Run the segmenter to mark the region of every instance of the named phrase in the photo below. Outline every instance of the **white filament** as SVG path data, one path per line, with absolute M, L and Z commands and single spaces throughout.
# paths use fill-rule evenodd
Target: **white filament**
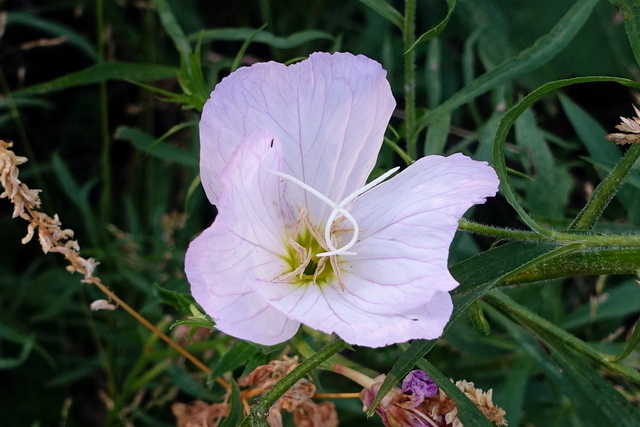
M 347 204 L 351 202 L 364 193 L 385 180 L 399 169 L 399 166 L 388 171 L 359 189 L 350 194 L 337 204 L 320 192 L 289 174 L 274 170 L 267 170 L 296 184 L 309 192 L 331 207 L 333 209 L 327 220 L 324 233 L 325 241 L 329 251 L 317 254 L 318 257 L 325 257 L 335 255 L 356 255 L 356 253 L 347 251 L 356 243 L 359 236 L 359 228 L 355 219 L 348 211 L 344 209 Z M 345 245 L 340 248 L 336 248 L 333 243 L 331 236 L 331 229 L 338 215 L 342 215 L 346 220 L 350 222 L 353 228 L 353 234 L 351 240 Z

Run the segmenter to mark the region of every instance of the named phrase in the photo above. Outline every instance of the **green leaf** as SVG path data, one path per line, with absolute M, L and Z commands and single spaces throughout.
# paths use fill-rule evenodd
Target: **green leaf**
M 276 36 L 267 31 L 261 31 L 255 35 L 257 29 L 249 28 L 221 28 L 217 29 L 207 30 L 203 32 L 190 35 L 188 40 L 195 40 L 201 38 L 203 42 L 219 40 L 226 41 L 245 41 L 255 34 L 253 42 L 258 43 L 263 43 L 271 47 L 278 49 L 291 49 L 312 41 L 319 40 L 324 40 L 335 41 L 334 37 L 328 33 L 316 30 L 308 30 L 294 33 L 285 37 Z
M 189 326 L 195 328 L 204 328 L 211 329 L 213 325 L 212 321 L 206 318 L 194 317 L 189 317 L 186 319 L 177 320 L 171 324 L 171 329 L 177 326 L 182 325 Z
M 153 2 L 160 18 L 163 28 L 172 40 L 176 48 L 181 55 L 185 60 L 192 51 L 191 47 L 187 38 L 175 17 L 167 1 L 165 0 L 153 0 Z
M 516 342 L 519 348 L 529 357 L 534 361 L 537 366 L 554 385 L 558 392 L 570 398 L 573 405 L 581 410 L 582 415 L 588 413 L 594 424 L 589 425 L 611 425 L 606 422 L 606 417 L 596 408 L 595 412 L 592 407 L 594 403 L 590 402 L 583 389 L 576 387 L 567 377 L 568 373 L 565 373 L 550 357 L 543 345 L 537 340 L 516 324 L 508 319 L 501 313 L 496 312 L 488 307 L 487 312 L 504 327 Z M 551 401 L 560 401 L 562 396 L 552 396 Z
M 123 126 L 116 129 L 115 137 L 117 138 L 130 140 L 135 148 L 147 154 L 156 158 L 185 166 L 195 170 L 198 168 L 198 160 L 196 156 L 190 152 L 180 148 L 164 143 L 157 143 L 156 139 L 144 132 L 138 129 Z
M 464 290 L 474 289 L 466 294 L 454 296 L 454 309 L 450 320 L 444 331 L 475 301 L 495 286 L 506 281 L 509 277 L 514 276 L 539 264 L 573 251 L 580 247 L 576 243 L 560 247 L 543 245 L 542 253 L 518 265 L 506 269 L 507 271 L 503 273 L 504 265 L 490 273 L 483 271 L 486 276 L 492 275 L 491 279 L 481 283 L 476 276 L 466 276 L 473 280 L 473 285 L 463 283 L 456 275 Z M 370 415 L 384 397 L 400 379 L 404 377 L 420 359 L 432 349 L 437 340 L 414 340 L 394 365 L 383 382 L 369 410 Z M 479 259 L 475 257 L 475 262 Z M 453 267 L 451 270 L 453 275 Z
M 557 24 L 545 35 L 540 38 L 530 47 L 500 64 L 474 80 L 439 106 L 428 113 L 418 120 L 417 125 L 419 129 L 423 129 L 433 121 L 435 117 L 448 113 L 478 96 L 496 87 L 517 76 L 542 66 L 563 50 L 583 26 L 599 0 L 578 0 Z
M 539 217 L 560 220 L 564 218 L 564 209 L 568 201 L 573 181 L 566 168 L 557 165 L 541 131 L 537 126 L 533 113 L 528 109 L 515 121 L 515 133 L 517 145 L 523 149 L 523 159 L 532 163 L 528 168 L 535 177 L 535 181 L 525 181 L 523 185 L 525 190 L 527 206 L 532 214 Z
M 493 148 L 493 165 L 500 180 L 500 189 L 507 200 L 518 213 L 521 219 L 533 230 L 544 236 L 551 236 L 553 232 L 536 223 L 522 207 L 514 191 L 509 182 L 504 153 L 504 147 L 507 137 L 512 126 L 520 115 L 534 103 L 550 92 L 566 86 L 583 83 L 608 81 L 615 82 L 630 87 L 640 87 L 640 84 L 627 79 L 612 77 L 605 77 L 596 76 L 592 77 L 583 77 L 554 81 L 546 84 L 533 91 L 506 112 L 499 124 L 494 141 Z
M 196 303 L 190 293 L 183 293 L 164 288 L 158 284 L 154 282 L 153 287 L 156 294 L 160 299 L 164 303 L 176 308 L 179 312 L 184 313 L 190 313 L 190 307 Z
M 438 36 L 444 30 L 450 19 L 455 9 L 456 0 L 447 0 L 447 7 L 448 9 L 447 14 L 443 20 L 434 27 L 421 35 L 407 51 L 406 53 L 414 49 L 421 44 L 434 38 Z
M 34 347 L 35 343 L 35 334 L 30 335 L 25 337 L 20 336 L 19 339 L 11 340 L 22 345 L 22 348 L 19 355 L 14 358 L 0 357 L 0 370 L 13 369 L 21 365 L 26 361 Z
M 638 178 L 631 175 L 640 154 L 640 148 L 633 146 L 622 157 L 619 149 L 616 145 L 605 139 L 606 132 L 598 123 L 578 106 L 565 97 L 560 95 L 561 104 L 571 123 L 590 155 L 588 160 L 595 165 L 601 174 L 607 173 L 606 178 L 599 184 L 588 203 L 571 223 L 570 228 L 577 229 L 591 229 L 613 197 L 617 197 L 627 210 L 629 219 L 633 222 L 638 214 L 638 208 L 637 201 L 640 193 L 637 189 L 621 187 L 627 179 L 634 179 L 631 183 L 637 186 Z
M 72 203 L 77 207 L 81 214 L 87 232 L 92 243 L 97 244 L 98 240 L 98 228 L 96 224 L 96 216 L 91 206 L 89 199 L 89 194 L 95 180 L 81 187 L 78 184 L 60 155 L 54 152 L 52 159 L 52 165 L 57 178 L 65 194 Z
M 442 154 L 448 138 L 450 129 L 451 119 L 451 114 L 445 114 L 437 119 L 428 129 L 424 149 L 425 156 L 432 154 Z
M 35 107 L 52 109 L 54 105 L 52 103 L 42 99 L 33 98 L 26 96 L 13 96 L 13 94 L 9 94 L 0 98 L 0 108 L 9 109 L 13 107 L 19 108 L 26 107 Z
M 474 328 L 480 331 L 485 335 L 489 335 L 491 331 L 490 326 L 478 301 L 476 300 L 470 305 L 469 310 L 472 324 Z
M 500 406 L 506 411 L 506 418 L 508 425 L 515 426 L 520 425 L 521 416 L 523 409 L 529 378 L 533 372 L 533 364 L 527 356 L 520 356 L 515 359 L 510 367 L 503 388 L 503 392 L 498 395 L 496 400 L 500 402 Z
M 635 278 L 624 282 L 612 289 L 605 291 L 596 297 L 598 302 L 584 305 L 577 309 L 563 320 L 563 327 L 566 329 L 572 329 L 583 326 L 606 319 L 621 319 L 625 316 L 638 313 L 640 312 L 640 286 L 636 283 Z
M 617 7 L 622 14 L 624 21 L 626 30 L 637 64 L 640 65 L 640 3 L 636 0 L 609 0 L 613 5 Z
M 484 283 L 488 282 L 517 268 L 530 260 L 549 252 L 558 246 L 548 243 L 544 244 L 525 242 L 513 242 L 495 247 L 467 259 L 451 267 L 450 271 L 453 276 L 460 284 L 453 292 L 455 294 L 467 292 L 479 286 Z
M 61 373 L 51 378 L 46 379 L 43 384 L 47 387 L 57 387 L 64 386 L 84 378 L 90 375 L 102 366 L 101 359 L 97 356 L 92 358 L 83 358 L 81 363 L 76 364 L 69 370 Z
M 632 335 L 622 352 L 613 361 L 619 361 L 624 359 L 629 356 L 632 352 L 638 345 L 640 342 L 640 320 L 638 320 L 634 326 Z
M 358 0 L 367 6 L 398 27 L 402 32 L 404 27 L 404 20 L 402 14 L 395 9 L 388 1 L 384 0 Z
M 8 28 L 16 24 L 30 27 L 36 29 L 54 36 L 63 37 L 67 37 L 67 43 L 76 47 L 94 61 L 98 61 L 98 56 L 97 51 L 93 45 L 84 37 L 72 29 L 64 25 L 47 20 L 42 19 L 29 12 L 11 12 L 7 14 L 7 20 L 6 24 Z
M 237 70 L 240 66 L 245 53 L 252 41 L 261 33 L 268 24 L 264 24 L 263 26 L 258 29 L 246 39 L 237 53 L 231 68 L 231 72 Z
M 640 384 L 640 373 L 631 367 L 614 361 L 612 357 L 601 353 L 592 347 L 568 332 L 522 306 L 512 299 L 500 291 L 494 290 L 486 294 L 484 300 L 489 304 L 507 316 L 512 320 L 521 324 L 534 334 L 540 337 L 544 337 L 547 341 L 552 339 L 562 343 L 563 345 L 576 351 L 597 363 L 615 372 L 620 374 L 630 380 Z
M 588 364 L 584 354 L 579 354 L 554 332 L 554 328 L 541 327 L 537 322 L 532 323 L 520 317 L 524 327 L 533 329 L 537 339 L 541 341 L 552 351 L 553 361 L 557 362 L 561 370 L 555 367 L 548 354 L 541 349 L 538 343 L 530 337 L 526 337 L 521 330 L 511 323 L 498 317 L 509 331 L 519 342 L 521 347 L 531 355 L 545 371 L 551 380 L 566 393 L 581 411 L 581 419 L 590 421 L 590 425 L 634 425 L 640 416 L 640 412 L 611 385 L 602 378 L 593 367 Z M 514 303 L 503 298 L 499 309 L 510 318 L 509 307 Z M 521 345 L 527 341 L 529 345 Z M 531 319 L 538 317 L 534 315 Z
M 232 379 L 228 382 L 231 386 L 231 392 L 229 401 L 230 409 L 228 414 L 225 418 L 220 425 L 220 427 L 234 427 L 238 426 L 242 419 L 243 409 L 244 409 L 241 401 L 240 392 L 237 382 Z
M 592 159 L 598 161 L 608 162 L 615 165 L 619 160 L 622 154 L 618 146 L 610 142 L 606 141 L 605 137 L 607 133 L 603 127 L 598 122 L 579 106 L 565 96 L 559 93 L 558 98 L 563 110 L 577 135 Z
M 256 354 L 260 352 L 260 349 L 254 345 L 243 341 L 237 341 L 230 349 L 227 353 L 223 355 L 219 362 L 213 367 L 213 370 L 210 376 L 212 378 L 216 378 L 239 367 L 246 365 Z
M 186 371 L 185 369 L 174 364 L 170 366 L 166 370 L 171 384 L 177 387 L 184 392 L 196 398 L 214 402 L 218 400 L 218 396 L 206 389 L 201 382 L 194 379 L 191 373 Z
M 170 67 L 158 65 L 151 65 L 133 64 L 118 62 L 105 62 L 90 67 L 86 69 L 63 76 L 45 83 L 37 84 L 14 92 L 14 95 L 37 94 L 49 93 L 69 88 L 115 80 L 121 80 L 154 81 L 177 78 L 177 69 Z

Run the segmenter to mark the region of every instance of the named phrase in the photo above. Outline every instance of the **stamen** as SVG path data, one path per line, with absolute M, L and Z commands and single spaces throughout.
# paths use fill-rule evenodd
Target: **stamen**
M 348 212 L 344 208 L 345 206 L 359 196 L 368 191 L 386 179 L 400 169 L 400 167 L 395 167 L 370 182 L 361 188 L 355 191 L 343 199 L 332 212 L 327 221 L 327 224 L 325 228 L 325 239 L 331 251 L 317 254 L 317 256 L 330 256 L 339 254 L 348 255 L 356 255 L 356 253 L 347 251 L 356 243 L 359 236 L 359 230 L 357 226 L 354 227 L 353 236 L 349 243 L 338 249 L 333 246 L 330 237 L 331 228 L 338 214 L 342 214 L 347 220 L 353 224 L 357 225 L 355 220 L 350 214 L 348 216 L 344 214 Z
M 388 171 L 359 189 L 353 192 L 346 197 L 338 204 L 337 204 L 320 192 L 294 177 L 288 174 L 279 171 L 268 169 L 267 171 L 273 173 L 294 183 L 306 190 L 333 208 L 325 226 L 324 239 L 329 251 L 317 254 L 318 257 L 330 257 L 334 255 L 356 255 L 356 252 L 349 252 L 348 249 L 355 245 L 359 236 L 359 228 L 355 219 L 349 212 L 344 209 L 345 206 L 386 179 L 401 168 L 397 167 Z M 350 242 L 340 248 L 336 248 L 331 237 L 331 229 L 338 215 L 342 215 L 353 227 L 353 235 Z

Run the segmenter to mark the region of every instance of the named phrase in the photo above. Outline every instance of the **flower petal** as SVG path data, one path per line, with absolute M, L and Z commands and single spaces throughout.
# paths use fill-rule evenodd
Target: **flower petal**
M 269 298 L 270 303 L 288 316 L 312 328 L 328 333 L 334 333 L 350 344 L 372 347 L 380 347 L 413 339 L 434 339 L 440 336 L 451 315 L 453 307 L 450 295 L 445 292 L 435 292 L 428 304 L 407 311 L 388 315 L 365 312 L 356 308 L 344 299 L 344 295 L 339 288 L 328 286 L 321 287 L 313 286 L 294 287 L 288 284 L 276 283 L 266 283 L 256 291 Z
M 378 63 L 363 56 L 355 56 L 345 53 L 314 53 L 306 60 L 288 67 L 274 62 L 262 63 L 237 70 L 218 84 L 204 108 L 200 127 L 201 141 L 201 173 L 203 185 L 211 202 L 217 205 L 222 187 L 220 176 L 223 168 L 239 144 L 254 130 L 264 130 L 282 142 L 284 155 L 284 172 L 296 177 L 336 202 L 363 185 L 376 161 L 386 127 L 395 104 L 385 73 Z M 294 193 L 294 200 L 305 201 L 313 222 L 319 224 L 326 219 L 331 208 L 300 188 L 289 185 L 290 191 Z
M 447 269 L 448 252 L 460 218 L 472 205 L 485 202 L 486 197 L 495 195 L 499 182 L 494 170 L 484 162 L 477 162 L 461 154 L 456 154 L 449 157 L 429 156 L 421 159 L 393 178 L 377 186 L 357 199 L 349 210 L 358 222 L 361 232 L 359 241 L 350 249 L 358 255 L 341 257 L 342 276 L 346 289 L 343 295 L 344 300 L 355 307 L 367 312 L 384 314 L 403 312 L 425 304 L 439 291 L 449 291 L 458 285 Z
M 285 270 L 284 262 L 276 253 L 284 253 L 284 233 L 286 225 L 291 219 L 290 214 L 280 200 L 279 178 L 266 170 L 280 168 L 282 155 L 279 143 L 262 137 L 256 137 L 240 146 L 222 173 L 225 178 L 219 201 L 219 214 L 213 225 L 192 242 L 186 254 L 185 268 L 194 298 L 215 321 L 218 329 L 231 335 L 264 345 L 273 345 L 292 338 L 300 324 L 269 305 L 254 289 L 265 280 L 271 280 Z

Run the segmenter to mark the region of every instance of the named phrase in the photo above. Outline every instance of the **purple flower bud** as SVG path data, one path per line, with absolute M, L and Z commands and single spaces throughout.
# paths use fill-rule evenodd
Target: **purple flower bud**
M 402 390 L 404 394 L 412 396 L 412 401 L 415 406 L 421 404 L 424 399 L 429 397 L 433 397 L 438 394 L 438 387 L 426 373 L 420 370 L 415 370 L 410 372 L 409 372 L 403 381 L 402 386 Z

